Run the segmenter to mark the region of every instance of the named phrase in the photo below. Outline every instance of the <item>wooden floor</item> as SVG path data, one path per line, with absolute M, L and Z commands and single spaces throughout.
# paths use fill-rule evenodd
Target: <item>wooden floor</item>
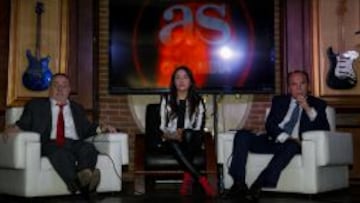
M 203 202 L 216 203 L 229 203 L 242 202 L 246 203 L 246 201 L 240 201 L 236 199 L 224 199 L 220 197 L 214 198 L 208 198 L 204 196 L 199 188 L 195 189 L 193 196 L 184 198 L 179 197 L 176 186 L 170 186 L 165 184 L 161 184 L 144 195 L 135 195 L 131 189 L 131 185 L 125 185 L 123 192 L 113 193 L 103 193 L 99 194 L 96 202 L 103 203 L 142 203 L 140 202 L 149 203 L 161 202 L 168 203 L 188 203 L 192 202 L 199 203 Z M 348 189 L 325 193 L 311 196 L 295 194 L 267 192 L 263 193 L 259 203 L 360 203 L 360 186 L 352 186 Z M 79 195 L 67 196 L 40 197 L 32 198 L 25 198 L 6 195 L 0 195 L 0 202 L 12 203 L 33 202 L 60 203 L 65 202 L 73 203 L 88 202 Z

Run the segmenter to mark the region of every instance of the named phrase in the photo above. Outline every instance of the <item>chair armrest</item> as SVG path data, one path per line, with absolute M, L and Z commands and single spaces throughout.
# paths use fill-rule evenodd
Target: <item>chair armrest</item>
M 217 163 L 220 164 L 224 164 L 226 163 L 228 158 L 228 154 L 225 152 L 228 147 L 229 147 L 232 149 L 234 137 L 235 137 L 236 131 L 226 131 L 228 132 L 219 133 L 217 137 Z
M 302 136 L 304 141 L 313 141 L 315 144 L 315 151 L 316 155 L 317 165 L 321 166 L 330 165 L 334 165 L 353 164 L 353 151 L 352 136 L 350 133 L 342 132 L 320 131 L 309 131 L 302 134 Z M 305 153 L 307 152 L 302 152 Z
M 32 132 L 18 132 L 20 133 L 15 133 L 15 135 L 11 135 L 5 144 L 1 139 L 0 144 L 0 167 L 8 168 L 23 169 L 25 168 L 26 164 L 26 152 L 27 144 L 30 143 L 40 143 L 40 136 L 38 133 Z M 2 137 L 2 133 L 0 133 L 0 137 Z
M 209 171 L 216 173 L 217 171 L 217 167 L 215 149 L 215 143 L 213 138 L 211 134 L 207 132 L 205 132 L 204 137 L 205 150 L 206 162 L 206 167 L 208 172 L 211 172 Z
M 135 173 L 139 172 L 142 173 L 144 170 L 144 166 L 145 148 L 145 134 L 136 134 L 135 139 L 135 146 L 134 163 L 134 167 L 135 177 L 137 174 Z
M 109 155 L 110 156 L 114 158 L 120 156 L 121 158 L 121 165 L 125 165 L 129 163 L 129 154 L 128 139 L 128 135 L 125 133 L 102 133 L 104 134 L 96 135 L 98 136 L 88 138 L 87 141 L 92 141 L 95 146 L 100 153 Z
M 205 132 L 204 135 L 205 152 L 206 164 L 206 171 L 208 179 L 211 184 L 216 192 L 217 194 L 218 190 L 218 177 L 217 162 L 215 146 L 215 142 L 213 137 L 210 132 Z

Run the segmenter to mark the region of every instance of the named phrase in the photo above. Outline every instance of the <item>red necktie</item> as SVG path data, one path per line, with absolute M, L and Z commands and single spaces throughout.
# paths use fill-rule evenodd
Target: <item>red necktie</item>
M 57 104 L 58 107 L 59 105 L 59 110 L 57 124 L 56 144 L 60 147 L 63 146 L 63 145 L 65 141 L 65 127 L 64 123 L 63 108 L 65 104 Z

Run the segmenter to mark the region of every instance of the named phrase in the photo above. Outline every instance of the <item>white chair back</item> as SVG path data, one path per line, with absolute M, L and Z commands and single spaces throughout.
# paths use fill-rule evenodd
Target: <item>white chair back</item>
M 23 107 L 11 107 L 6 109 L 5 122 L 6 125 L 14 124 L 20 117 L 23 111 Z

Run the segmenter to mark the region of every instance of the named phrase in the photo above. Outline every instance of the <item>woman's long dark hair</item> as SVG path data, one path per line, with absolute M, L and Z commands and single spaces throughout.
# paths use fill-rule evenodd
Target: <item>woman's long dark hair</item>
M 171 77 L 170 90 L 170 100 L 169 102 L 172 110 L 173 110 L 170 116 L 171 117 L 176 116 L 176 113 L 178 109 L 177 96 L 177 89 L 175 83 L 175 77 L 177 72 L 181 70 L 184 70 L 188 76 L 190 80 L 190 85 L 187 96 L 186 100 L 189 102 L 190 116 L 192 116 L 195 111 L 196 107 L 200 104 L 198 103 L 201 102 L 201 98 L 199 94 L 197 93 L 197 89 L 196 85 L 195 80 L 191 71 L 187 66 L 178 66 L 174 71 Z

